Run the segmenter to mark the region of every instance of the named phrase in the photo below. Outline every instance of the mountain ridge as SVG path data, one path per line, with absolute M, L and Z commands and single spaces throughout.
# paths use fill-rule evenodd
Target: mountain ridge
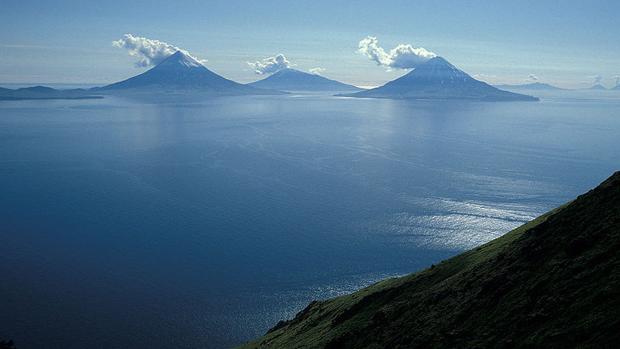
M 556 348 L 577 347 L 589 348 L 612 347 L 620 341 L 620 260 L 617 250 L 620 246 L 620 172 L 616 172 L 597 187 L 571 201 L 488 243 L 444 261 L 427 269 L 404 277 L 385 280 L 349 295 L 311 303 L 291 320 L 280 322 L 262 337 L 240 348 L 254 348 L 441 348 L 536 347 Z

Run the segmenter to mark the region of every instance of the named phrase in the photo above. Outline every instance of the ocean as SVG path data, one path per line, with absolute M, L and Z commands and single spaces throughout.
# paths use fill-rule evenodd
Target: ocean
M 491 240 L 592 188 L 620 167 L 620 93 L 616 99 L 549 95 L 538 102 L 510 102 L 502 103 L 358 99 L 311 95 L 225 97 L 200 100 L 178 97 L 142 101 L 115 97 L 95 100 L 0 101 L 0 320 L 0 338 L 12 338 L 20 349 L 51 347 L 76 348 L 227 348 L 259 336 L 282 319 L 291 318 L 311 301 L 348 293 L 382 279 L 413 272 Z

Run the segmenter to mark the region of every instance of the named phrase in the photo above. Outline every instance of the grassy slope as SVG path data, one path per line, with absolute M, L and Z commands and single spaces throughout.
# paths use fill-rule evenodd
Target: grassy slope
M 549 347 L 611 347 L 620 340 L 620 171 L 599 186 L 575 200 L 534 220 L 482 246 L 447 260 L 426 270 L 404 277 L 385 280 L 347 296 L 312 303 L 292 320 L 280 323 L 263 337 L 242 348 L 425 348 L 463 347 L 471 348 L 540 346 Z

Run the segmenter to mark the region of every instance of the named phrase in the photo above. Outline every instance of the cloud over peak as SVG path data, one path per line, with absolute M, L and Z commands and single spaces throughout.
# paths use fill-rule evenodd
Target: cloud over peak
M 316 75 L 321 75 L 324 71 L 325 73 L 326 69 L 321 67 L 314 67 L 316 68 L 312 68 L 308 69 L 309 72 Z
M 180 51 L 201 63 L 207 62 L 205 60 L 201 60 L 191 55 L 188 51 L 162 41 L 154 39 L 150 39 L 130 34 L 126 34 L 120 39 L 112 42 L 114 47 L 123 48 L 128 50 L 129 55 L 140 59 L 134 64 L 138 67 L 146 67 L 156 65 L 179 50 Z
M 377 63 L 379 65 L 390 68 L 401 69 L 410 69 L 414 68 L 418 65 L 427 61 L 437 56 L 436 54 L 421 47 L 416 48 L 409 44 L 399 44 L 388 52 L 381 47 L 376 37 L 368 36 L 361 40 L 358 45 L 358 51 Z
M 261 75 L 274 73 L 280 70 L 288 68 L 292 65 L 283 54 L 279 54 L 272 57 L 268 57 L 259 61 L 253 62 L 247 62 L 247 64 L 253 68 L 255 73 Z
M 538 76 L 537 76 L 534 74 L 529 74 L 528 76 L 528 80 L 535 82 L 537 82 L 539 80 Z

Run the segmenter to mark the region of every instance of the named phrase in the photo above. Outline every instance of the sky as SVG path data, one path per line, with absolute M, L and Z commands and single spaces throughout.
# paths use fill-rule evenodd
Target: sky
M 598 77 L 605 86 L 612 87 L 620 73 L 620 1 L 436 1 L 339 1 L 335 0 L 293 1 L 187 1 L 177 0 L 157 1 L 106 1 L 0 0 L 0 83 L 78 83 L 103 84 L 118 81 L 146 71 L 149 65 L 135 66 L 139 59 L 128 54 L 128 49 L 111 44 L 126 34 L 162 41 L 189 52 L 218 74 L 239 82 L 248 82 L 263 78 L 251 64 L 282 53 L 293 68 L 305 71 L 313 70 L 327 77 L 361 86 L 378 86 L 409 71 L 379 64 L 358 50 L 360 41 L 369 36 L 377 38 L 379 44 L 387 52 L 401 44 L 423 49 L 443 57 L 472 76 L 493 84 L 514 84 L 538 81 L 570 88 L 589 87 Z

